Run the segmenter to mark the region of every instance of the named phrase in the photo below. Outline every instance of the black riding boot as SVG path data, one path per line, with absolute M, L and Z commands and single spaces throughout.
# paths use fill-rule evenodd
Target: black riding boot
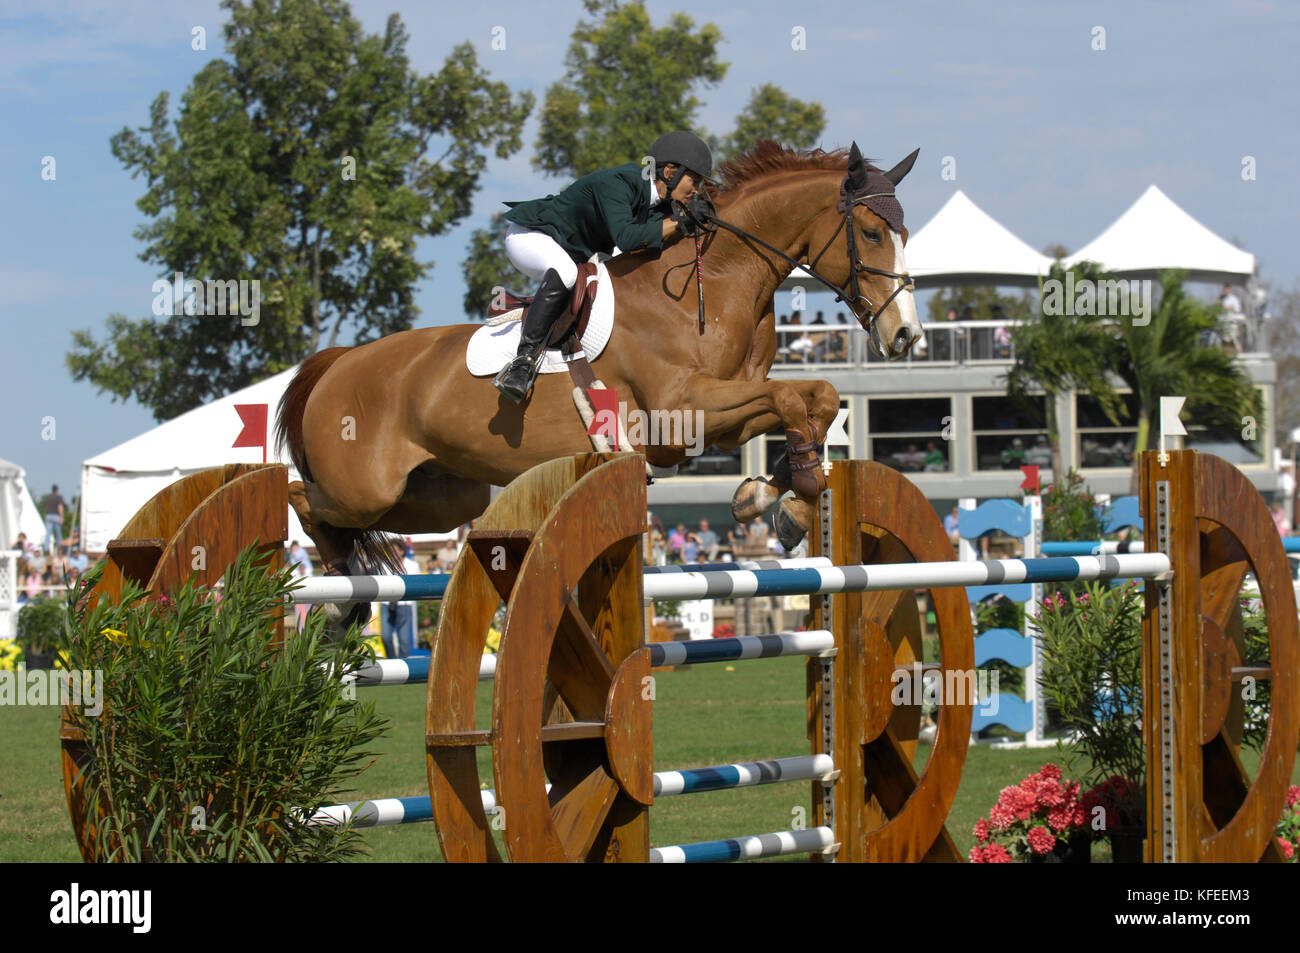
M 517 404 L 526 399 L 537 375 L 550 331 L 557 318 L 563 313 L 571 295 L 556 270 L 548 268 L 522 322 L 521 337 L 516 356 L 494 379 L 494 386 L 508 399 Z

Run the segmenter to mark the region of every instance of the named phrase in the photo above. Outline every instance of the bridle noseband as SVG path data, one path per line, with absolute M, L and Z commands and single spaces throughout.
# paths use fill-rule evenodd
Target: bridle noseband
M 800 262 L 758 237 L 712 214 L 707 216 L 709 221 L 747 240 L 756 242 L 794 266 L 805 270 L 810 276 L 835 293 L 837 302 L 843 301 L 851 306 L 858 302 L 865 302 L 866 319 L 864 326 L 869 330 L 880 315 L 898 295 L 905 291 L 914 291 L 914 282 L 910 274 L 871 267 L 860 260 L 852 222 L 853 207 L 874 198 L 895 197 L 895 192 L 849 193 L 846 180 L 841 186 L 837 209 L 843 216 L 835 231 L 811 263 Z M 816 270 L 816 266 L 841 231 L 845 231 L 850 271 L 847 288 L 843 288 L 833 283 Z M 877 309 L 869 298 L 860 292 L 859 276 L 861 272 L 892 278 L 901 282 Z

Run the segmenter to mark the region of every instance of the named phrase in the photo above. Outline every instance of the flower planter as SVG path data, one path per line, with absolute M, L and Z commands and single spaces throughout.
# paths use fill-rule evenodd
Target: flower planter
M 1145 832 L 1139 829 L 1114 831 L 1109 836 L 1114 863 L 1142 863 Z

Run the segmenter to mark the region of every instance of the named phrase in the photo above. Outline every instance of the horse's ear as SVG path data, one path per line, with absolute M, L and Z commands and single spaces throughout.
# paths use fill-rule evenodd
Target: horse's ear
M 847 190 L 851 192 L 864 188 L 867 181 L 867 173 L 864 161 L 855 140 L 850 147 L 848 163 L 848 171 L 846 180 Z
M 919 153 L 919 147 L 902 160 L 892 169 L 885 174 L 886 178 L 896 185 L 909 173 L 912 168 Z

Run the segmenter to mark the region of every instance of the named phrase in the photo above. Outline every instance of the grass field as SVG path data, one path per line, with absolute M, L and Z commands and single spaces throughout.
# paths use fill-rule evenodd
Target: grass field
M 809 751 L 804 732 L 804 660 L 792 658 L 700 666 L 659 675 L 656 682 L 655 725 L 655 763 L 658 770 L 803 754 Z M 57 735 L 59 716 L 57 708 L 0 707 L 0 862 L 62 862 L 79 860 L 64 801 Z M 651 843 L 661 845 L 788 829 L 799 810 L 810 811 L 810 784 L 798 782 L 664 799 L 651 812 Z M 340 799 L 428 795 L 423 744 L 425 691 L 419 686 L 360 689 L 392 724 L 379 744 L 380 758 L 354 781 L 355 794 L 342 793 Z M 992 806 L 1001 788 L 1013 784 L 1048 761 L 1060 761 L 1054 749 L 1002 751 L 979 745 L 969 750 L 961 786 L 947 826 L 963 854 L 973 845 L 972 826 Z M 430 823 L 363 831 L 369 861 L 428 862 L 441 860 L 434 827 Z M 485 723 L 489 684 L 480 690 L 480 725 Z M 1099 843 L 1093 847 L 1093 861 L 1109 860 L 1108 848 Z M 1249 771 L 1255 769 L 1252 752 L 1242 752 Z M 923 746 L 918 752 L 918 767 L 929 754 Z M 485 756 L 481 761 L 481 775 L 490 777 Z M 1300 765 L 1292 779 L 1300 782 Z

